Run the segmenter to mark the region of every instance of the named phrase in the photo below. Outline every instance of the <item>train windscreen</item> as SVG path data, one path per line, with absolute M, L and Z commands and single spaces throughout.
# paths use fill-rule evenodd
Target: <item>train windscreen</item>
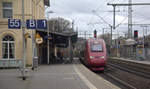
M 94 52 L 102 52 L 103 50 L 102 45 L 100 44 L 91 44 L 91 51 Z

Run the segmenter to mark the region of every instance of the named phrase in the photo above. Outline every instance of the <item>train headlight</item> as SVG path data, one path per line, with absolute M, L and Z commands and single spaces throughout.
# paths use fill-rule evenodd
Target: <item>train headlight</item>
M 90 56 L 90 59 L 94 59 L 94 56 Z
M 104 56 L 99 57 L 103 59 L 106 57 Z

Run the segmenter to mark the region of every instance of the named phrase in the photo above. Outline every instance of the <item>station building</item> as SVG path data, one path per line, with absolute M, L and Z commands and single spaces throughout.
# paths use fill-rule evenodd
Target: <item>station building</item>
M 14 19 L 18 19 L 22 20 L 22 0 L 0 0 L 0 67 L 16 67 L 20 65 L 21 64 L 21 60 L 23 56 L 23 44 L 22 29 L 8 29 L 8 19 L 10 18 Z M 44 17 L 45 5 L 49 5 L 48 4 L 44 2 L 49 0 L 24 0 L 24 6 L 25 10 L 24 13 L 25 17 L 25 21 L 28 19 L 45 19 Z M 25 55 L 26 60 L 26 64 L 28 65 L 32 65 L 32 60 L 34 55 L 38 56 L 38 50 L 37 45 L 34 41 L 33 39 L 34 39 L 36 32 L 35 30 L 31 29 L 25 29 L 25 34 L 29 35 L 30 36 L 26 38 L 25 45 L 25 50 L 26 57 Z
M 57 56 L 57 52 L 59 48 L 59 47 L 66 48 L 68 49 L 66 50 L 65 54 L 70 54 L 68 55 L 70 56 L 66 55 L 66 56 L 71 58 L 73 46 L 71 45 L 76 42 L 77 38 L 77 34 L 76 32 L 72 33 L 68 33 L 64 34 L 50 31 L 51 32 L 46 32 L 51 29 L 27 29 L 25 27 L 25 32 L 24 37 L 26 38 L 25 41 L 25 49 L 23 46 L 23 40 L 22 29 L 8 29 L 8 19 L 20 19 L 22 22 L 22 0 L 0 0 L 0 67 L 18 67 L 22 64 L 23 54 L 23 50 L 25 50 L 25 56 L 26 64 L 27 66 L 31 66 L 34 64 L 33 60 L 36 56 L 38 59 L 38 63 L 41 64 L 48 64 L 53 60 L 55 60 Z M 44 15 L 45 7 L 45 6 L 49 6 L 49 0 L 24 0 L 25 12 L 24 11 L 25 20 L 32 19 L 38 20 L 39 19 L 45 19 Z M 36 38 L 38 38 L 40 37 L 43 39 L 41 44 L 40 42 L 40 44 L 36 42 Z M 50 41 L 48 36 L 48 33 L 51 37 Z M 50 51 L 48 55 L 48 47 Z M 49 54 L 49 59 L 48 57 Z M 49 45 L 48 43 L 49 41 Z

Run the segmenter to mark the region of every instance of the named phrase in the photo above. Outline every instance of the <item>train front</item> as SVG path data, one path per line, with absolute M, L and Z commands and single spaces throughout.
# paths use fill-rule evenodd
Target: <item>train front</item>
M 106 62 L 107 58 L 106 53 L 106 48 L 104 40 L 93 40 L 95 41 L 91 41 L 89 44 L 89 51 L 88 49 L 89 53 L 88 58 L 89 56 L 88 60 L 89 58 L 89 63 L 91 70 L 96 71 L 103 71 L 105 66 L 106 66 Z

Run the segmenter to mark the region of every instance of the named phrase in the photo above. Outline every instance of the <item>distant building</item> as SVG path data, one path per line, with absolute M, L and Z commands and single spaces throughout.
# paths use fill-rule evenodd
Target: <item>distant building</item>
M 23 20 L 22 19 L 22 0 L 0 0 L 0 67 L 15 67 L 19 65 L 21 61 L 20 61 L 22 58 L 22 52 L 23 48 L 22 43 L 22 29 L 8 29 L 8 18 L 19 19 Z M 47 4 L 46 1 L 48 0 L 24 0 L 25 4 L 24 3 L 25 9 L 25 20 L 28 19 L 44 19 L 44 12 L 45 8 L 44 3 Z M 34 54 L 36 55 L 37 54 L 36 52 L 38 51 L 34 51 L 36 53 L 32 53 L 34 52 L 32 51 L 37 49 L 36 44 L 33 43 L 35 42 L 32 42 L 32 37 L 35 37 L 35 30 L 29 29 L 25 29 L 25 33 L 27 33 L 32 36 L 31 37 L 31 38 L 27 38 L 25 43 L 26 45 L 26 64 L 28 65 L 32 65 L 32 58 Z M 32 48 L 33 44 L 35 47 L 35 49 Z

